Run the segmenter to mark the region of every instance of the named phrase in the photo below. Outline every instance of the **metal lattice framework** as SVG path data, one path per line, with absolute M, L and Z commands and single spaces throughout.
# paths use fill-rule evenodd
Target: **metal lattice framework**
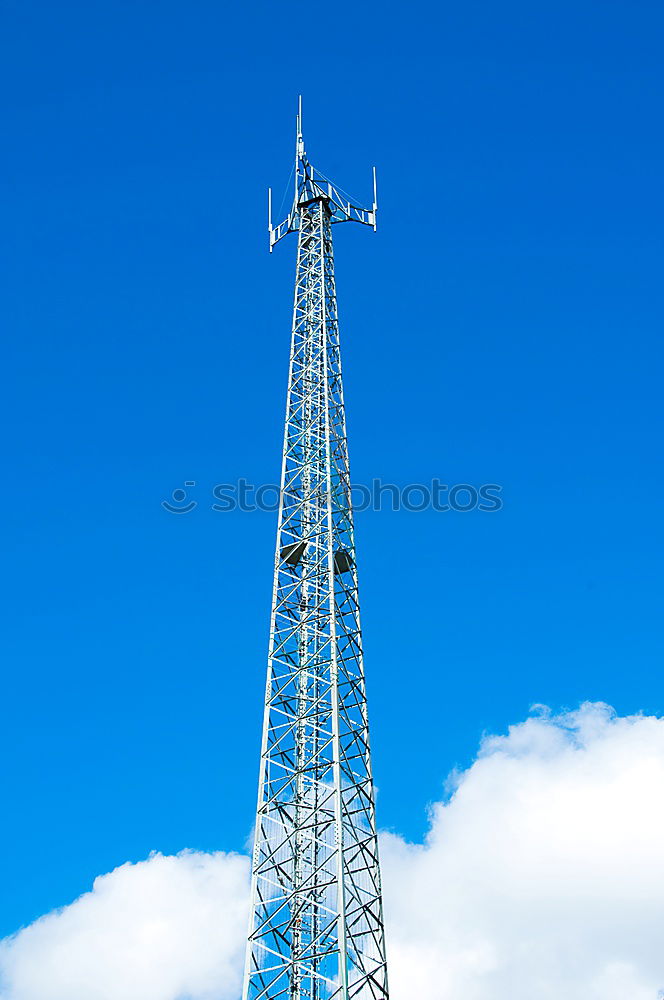
M 298 116 L 294 205 L 286 221 L 270 228 L 270 248 L 290 231 L 298 231 L 298 252 L 264 722 L 252 878 L 252 899 L 243 1000 L 388 1000 L 382 905 L 364 677 L 350 483 L 343 397 L 331 226 L 335 222 L 356 221 L 376 227 L 376 199 L 370 211 L 353 205 L 308 162 L 301 136 L 301 108 Z

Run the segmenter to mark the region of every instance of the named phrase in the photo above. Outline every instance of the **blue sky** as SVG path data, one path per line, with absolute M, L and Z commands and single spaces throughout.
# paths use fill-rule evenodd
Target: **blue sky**
M 96 875 L 155 850 L 244 848 L 253 817 L 276 515 L 210 510 L 212 485 L 236 479 L 273 482 L 279 470 L 295 242 L 266 253 L 266 186 L 274 185 L 278 205 L 291 166 L 295 96 L 303 92 L 307 146 L 313 161 L 358 198 L 370 198 L 370 165 L 379 167 L 379 233 L 338 226 L 336 247 L 352 468 L 355 480 L 493 482 L 503 485 L 504 509 L 497 513 L 361 513 L 356 524 L 380 824 L 413 839 L 423 836 L 427 809 L 451 768 L 469 764 L 483 731 L 502 731 L 540 701 L 558 709 L 601 698 L 621 712 L 662 712 L 662 257 L 661 8 L 656 3 L 416 4 L 389 8 L 342 2 L 327 12 L 304 4 L 28 3 L 2 5 L 3 216 L 4 468 L 2 799 L 0 934 L 9 932 L 87 889 Z M 188 479 L 199 507 L 186 516 L 169 515 L 159 504 Z

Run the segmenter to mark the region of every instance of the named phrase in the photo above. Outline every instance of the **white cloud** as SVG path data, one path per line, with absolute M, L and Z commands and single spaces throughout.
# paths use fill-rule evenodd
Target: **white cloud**
M 656 1000 L 664 984 L 664 718 L 616 718 L 606 706 L 594 704 L 560 717 L 537 716 L 511 728 L 507 736 L 486 738 L 474 765 L 457 777 L 451 799 L 433 806 L 430 832 L 424 845 L 412 845 L 391 834 L 382 836 L 392 1000 L 561 1000 Z M 238 1000 L 246 922 L 247 859 L 236 855 L 184 853 L 175 857 L 156 856 L 97 879 L 93 889 L 70 906 L 49 915 L 0 944 L 2 1000 Z
M 616 718 L 606 706 L 594 704 L 564 716 L 533 718 L 510 729 L 508 736 L 486 738 L 477 761 L 460 777 L 451 802 L 434 806 L 430 831 L 425 845 L 409 845 L 393 835 L 384 838 L 383 849 L 393 1000 L 425 996 L 430 1000 L 624 1000 L 655 1000 L 664 982 L 664 720 L 640 717 Z
M 0 945 L 0 972 L 3 984 L 0 996 L 11 1000 L 235 1000 L 240 992 L 244 937 L 246 933 L 248 860 L 238 855 L 184 852 L 175 857 L 156 855 L 138 864 L 126 864 L 95 880 L 93 890 L 63 909 L 47 915 Z

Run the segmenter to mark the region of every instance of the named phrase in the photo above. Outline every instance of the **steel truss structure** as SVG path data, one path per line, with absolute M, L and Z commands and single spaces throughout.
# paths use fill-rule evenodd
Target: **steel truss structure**
M 352 204 L 308 162 L 302 137 L 300 104 L 297 133 L 294 204 L 286 220 L 274 228 L 269 222 L 270 250 L 287 232 L 298 232 L 297 266 L 265 706 L 252 877 L 252 897 L 243 1000 L 389 1000 L 361 635 L 357 575 L 343 395 L 331 225 L 346 220 L 376 226 L 375 171 L 373 209 L 366 210 Z

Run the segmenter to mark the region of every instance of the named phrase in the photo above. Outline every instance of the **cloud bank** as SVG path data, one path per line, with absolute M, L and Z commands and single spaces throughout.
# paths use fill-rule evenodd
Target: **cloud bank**
M 616 718 L 608 707 L 595 704 L 556 718 L 536 717 L 510 729 L 508 736 L 487 738 L 474 765 L 459 777 L 451 801 L 434 806 L 429 836 L 423 846 L 405 844 L 399 837 L 387 836 L 383 845 L 392 981 L 395 1000 L 425 996 L 430 1000 L 628 1000 L 655 1000 L 664 986 L 664 720 L 644 717 Z
M 237 1000 L 241 990 L 244 936 L 247 924 L 248 859 L 233 854 L 184 852 L 176 856 L 155 855 L 139 864 L 126 864 L 95 880 L 92 890 L 67 907 L 47 915 L 0 944 L 0 996 L 5 1000 Z
M 485 738 L 473 766 L 454 777 L 450 795 L 432 807 L 430 831 L 423 844 L 409 844 L 392 833 L 381 838 L 392 1000 L 628 1000 L 658 1000 L 664 981 L 664 719 L 638 716 L 619 719 L 606 705 L 588 703 L 575 712 L 553 717 L 543 713 L 511 728 L 506 736 Z M 239 1000 L 246 921 L 248 859 L 237 855 L 185 852 L 173 858 L 156 855 L 138 864 L 127 864 L 97 879 L 91 892 L 0 943 L 0 997 L 4 1000 Z

